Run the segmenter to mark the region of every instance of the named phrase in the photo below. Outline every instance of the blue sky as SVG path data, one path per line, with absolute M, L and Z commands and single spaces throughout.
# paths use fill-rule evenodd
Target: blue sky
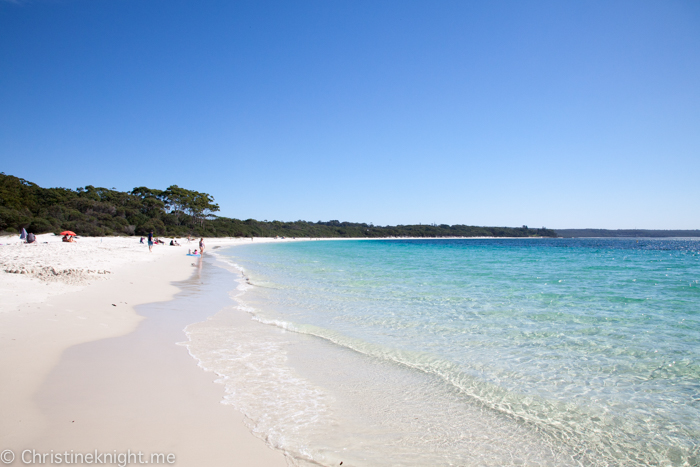
M 700 2 L 658 1 L 358 1 L 0 0 L 0 170 L 46 186 L 82 187 L 89 184 L 124 190 L 143 185 L 162 189 L 172 184 L 213 194 L 225 216 L 273 220 L 344 220 L 380 224 L 436 223 L 507 226 L 700 229 Z

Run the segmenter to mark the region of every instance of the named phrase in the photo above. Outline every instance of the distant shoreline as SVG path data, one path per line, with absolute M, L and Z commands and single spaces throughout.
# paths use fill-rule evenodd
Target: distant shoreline
M 700 230 L 658 230 L 636 229 L 620 229 L 616 230 L 600 229 L 553 229 L 558 236 L 565 238 L 588 238 L 592 237 L 607 238 L 623 237 L 628 238 L 655 238 L 700 237 Z

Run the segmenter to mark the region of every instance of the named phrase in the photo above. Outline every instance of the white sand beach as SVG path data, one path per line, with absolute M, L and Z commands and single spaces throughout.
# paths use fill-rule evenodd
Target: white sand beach
M 174 345 L 182 336 L 153 341 L 166 343 L 131 348 L 129 339 L 110 340 L 109 359 L 96 362 L 85 343 L 132 334 L 142 320 L 133 307 L 142 304 L 169 300 L 179 291 L 172 283 L 192 276 L 194 258 L 185 254 L 196 245 L 180 238 L 181 247 L 156 245 L 151 254 L 138 237 L 81 238 L 75 243 L 62 243 L 60 236 L 39 235 L 37 244 L 22 244 L 17 237 L 0 237 L 0 374 L 0 448 L 12 450 L 16 458 L 13 464 L 20 465 L 22 452 L 87 452 L 140 451 L 147 455 L 158 452 L 175 454 L 178 466 L 287 465 L 284 456 L 253 436 L 243 424 L 243 415 L 220 403 L 224 388 L 213 383 L 214 375 L 201 370 L 183 347 Z M 207 247 L 237 244 L 251 239 L 204 239 Z M 53 370 L 72 364 L 84 367 L 76 380 L 75 372 L 63 374 Z M 70 348 L 71 361 L 61 361 Z

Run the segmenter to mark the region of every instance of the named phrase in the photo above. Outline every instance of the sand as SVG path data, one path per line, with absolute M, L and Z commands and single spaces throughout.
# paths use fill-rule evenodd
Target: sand
M 273 450 L 246 429 L 242 414 L 221 403 L 224 387 L 213 383 L 215 376 L 200 369 L 184 348 L 173 344 L 186 339 L 178 322 L 166 333 L 161 327 L 146 326 L 134 307 L 145 304 L 170 300 L 180 290 L 171 283 L 193 277 L 193 258 L 186 255 L 189 245 L 181 238 L 182 247 L 155 246 L 152 254 L 137 238 L 82 238 L 71 245 L 52 235 L 39 235 L 37 244 L 21 244 L 17 238 L 0 237 L 0 420 L 0 450 L 11 449 L 17 457 L 13 465 L 22 465 L 20 457 L 24 449 L 39 452 L 116 452 L 172 453 L 181 466 L 263 466 L 288 465 L 282 452 Z M 231 239 L 204 239 L 208 248 L 251 241 Z

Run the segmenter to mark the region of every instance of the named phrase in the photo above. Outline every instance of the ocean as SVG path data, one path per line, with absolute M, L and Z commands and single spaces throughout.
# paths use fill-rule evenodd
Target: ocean
M 294 465 L 393 466 L 647 466 L 700 466 L 700 241 L 679 239 L 395 239 L 377 240 L 310 241 L 245 245 L 215 250 L 210 266 L 229 276 L 231 304 L 209 319 L 186 327 L 189 352 L 205 368 L 215 372 L 226 389 L 225 401 L 245 414 L 248 427 L 272 447 L 283 450 Z

